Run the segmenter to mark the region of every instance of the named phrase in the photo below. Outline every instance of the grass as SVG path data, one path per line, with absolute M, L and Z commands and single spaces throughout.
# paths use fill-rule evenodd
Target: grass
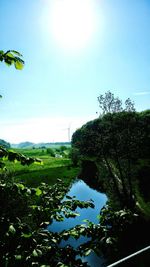
M 52 185 L 56 183 L 58 178 L 63 180 L 63 181 L 67 187 L 77 175 L 80 169 L 72 167 L 70 158 L 64 158 L 66 157 L 61 158 L 57 158 L 51 157 L 47 154 L 46 149 L 14 149 L 12 150 L 23 154 L 27 156 L 28 157 L 40 158 L 42 160 L 42 164 L 38 164 L 34 163 L 29 166 L 22 166 L 19 162 L 13 163 L 15 162 L 10 162 L 6 160 L 6 167 L 9 171 L 13 177 L 15 181 L 20 182 L 24 182 L 26 185 L 35 187 L 37 186 L 42 182 Z

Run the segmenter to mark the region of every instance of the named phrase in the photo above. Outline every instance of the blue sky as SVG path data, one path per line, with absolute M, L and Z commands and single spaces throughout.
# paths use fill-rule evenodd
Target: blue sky
M 145 0 L 39 0 L 0 0 L 0 50 L 14 49 L 22 53 L 25 64 L 23 71 L 18 71 L 13 67 L 8 67 L 0 63 L 0 93 L 4 96 L 1 100 L 0 125 L 1 131 L 0 138 L 15 143 L 27 140 L 37 142 L 68 141 L 68 127 L 72 132 L 88 120 L 96 118 L 96 112 L 99 111 L 97 96 L 109 90 L 124 100 L 129 97 L 135 102 L 135 106 L 138 111 L 150 108 L 150 9 L 150 0 Z

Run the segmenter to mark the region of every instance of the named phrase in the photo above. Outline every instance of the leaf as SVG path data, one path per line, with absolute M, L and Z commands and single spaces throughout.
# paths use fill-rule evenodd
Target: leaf
M 32 205 L 29 207 L 33 209 L 33 210 L 39 207 L 38 205 Z
M 42 251 L 38 249 L 34 249 L 32 253 L 33 256 L 36 257 L 42 256 Z
M 17 60 L 14 64 L 15 64 L 15 68 L 19 70 L 22 70 L 24 66 L 24 65 L 21 61 Z
M 32 254 L 34 257 L 38 257 L 38 254 L 36 249 L 34 249 L 32 253 Z
M 113 239 L 110 237 L 109 236 L 106 240 L 106 243 L 109 244 L 113 244 Z
M 16 230 L 13 225 L 10 225 L 9 228 L 8 232 L 9 232 L 14 235 L 16 232 Z
M 14 59 L 15 57 L 12 53 L 8 52 L 6 55 L 10 58 Z
M 68 199 L 72 199 L 72 197 L 68 195 L 66 195 L 67 200 Z
M 23 233 L 21 236 L 25 238 L 29 238 L 33 235 L 31 233 L 27 234 Z
M 22 256 L 20 255 L 15 255 L 15 259 L 17 260 L 21 260 Z
M 16 183 L 16 184 L 18 188 L 23 190 L 24 188 L 25 190 L 25 186 L 24 185 L 20 183 Z
M 84 222 L 89 223 L 89 220 L 88 219 L 85 219 L 81 221 Z
M 15 50 L 11 50 L 11 52 L 12 52 L 16 55 L 20 57 L 22 57 L 22 54 Z
M 92 252 L 92 249 L 89 249 L 85 251 L 84 255 L 87 256 Z
M 57 238 L 56 240 L 53 236 L 52 241 L 52 242 L 57 243 Z
M 68 267 L 68 265 L 66 265 L 60 262 L 58 262 L 57 266 L 60 267 Z
M 11 61 L 6 59 L 5 62 L 5 63 L 7 66 L 11 66 L 13 62 L 11 59 Z
M 94 208 L 95 206 L 92 202 L 91 204 L 90 202 L 89 207 Z
M 36 188 L 36 196 L 40 196 L 42 194 L 42 190 L 38 188 Z

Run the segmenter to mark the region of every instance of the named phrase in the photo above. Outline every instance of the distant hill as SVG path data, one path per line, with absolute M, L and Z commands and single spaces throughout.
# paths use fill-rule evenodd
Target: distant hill
M 34 146 L 34 143 L 26 141 L 27 142 L 22 142 L 18 144 L 18 148 L 26 148 Z
M 9 143 L 2 139 L 0 139 L 0 145 L 6 148 L 10 148 L 11 147 L 10 143 Z
M 34 143 L 27 141 L 26 142 L 22 142 L 18 144 L 11 144 L 11 147 L 14 148 L 34 148 L 32 147 L 37 148 L 46 148 L 51 147 L 62 146 L 66 145 L 64 146 L 70 146 L 71 143 L 69 142 L 63 142 L 47 143 L 43 143 L 45 142 L 39 143 Z

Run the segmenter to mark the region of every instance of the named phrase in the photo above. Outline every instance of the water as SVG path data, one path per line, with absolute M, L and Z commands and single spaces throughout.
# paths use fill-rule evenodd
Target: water
M 52 225 L 49 226 L 49 230 L 54 232 L 58 232 L 69 229 L 79 224 L 84 224 L 83 220 L 87 219 L 92 222 L 96 224 L 99 223 L 98 214 L 99 216 L 100 211 L 105 204 L 107 200 L 106 194 L 98 192 L 95 190 L 89 187 L 84 181 L 80 180 L 76 180 L 67 194 L 67 195 L 72 196 L 76 196 L 76 199 L 83 201 L 87 201 L 91 199 L 92 199 L 95 206 L 94 210 L 93 208 L 83 209 L 77 208 L 76 211 L 81 215 L 74 218 L 70 218 L 66 219 L 62 222 L 60 222 L 54 221 Z M 104 260 L 102 257 L 98 257 L 95 253 L 91 253 L 91 254 L 83 259 L 83 261 L 87 261 L 91 267 L 101 267 Z M 77 240 L 71 238 L 70 237 L 68 241 L 64 241 L 60 244 L 63 246 L 69 244 L 74 247 L 76 247 L 85 242 L 89 239 L 85 237 L 81 237 Z

